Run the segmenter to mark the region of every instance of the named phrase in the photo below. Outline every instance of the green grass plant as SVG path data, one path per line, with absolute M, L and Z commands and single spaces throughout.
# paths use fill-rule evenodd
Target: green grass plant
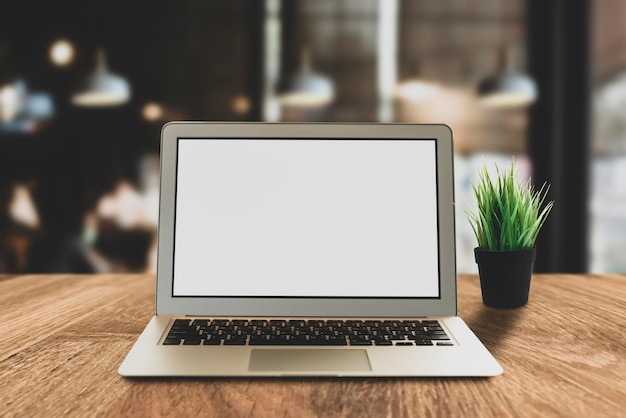
M 510 168 L 501 170 L 496 164 L 496 173 L 495 178 L 491 177 L 484 163 L 479 171 L 477 181 L 472 183 L 472 192 L 477 205 L 476 210 L 465 209 L 465 213 L 470 223 L 478 242 L 478 246 L 481 250 L 494 251 L 511 251 L 533 249 L 538 235 L 555 202 L 551 201 L 543 205 L 550 185 L 544 184 L 539 191 L 535 190 L 529 179 L 525 182 L 517 179 L 516 175 L 517 167 L 513 159 Z

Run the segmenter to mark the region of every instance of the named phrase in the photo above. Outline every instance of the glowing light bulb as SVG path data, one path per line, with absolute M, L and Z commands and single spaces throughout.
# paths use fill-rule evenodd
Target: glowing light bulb
M 62 39 L 54 42 L 50 48 L 49 54 L 51 60 L 55 65 L 60 66 L 66 66 L 72 62 L 75 54 L 75 52 L 73 44 L 66 40 Z
M 246 96 L 240 95 L 234 98 L 231 102 L 232 109 L 236 114 L 243 115 L 249 112 L 251 107 L 250 99 Z
M 155 121 L 159 119 L 163 116 L 163 108 L 157 103 L 152 102 L 144 105 L 142 110 L 142 114 L 145 119 L 149 121 Z

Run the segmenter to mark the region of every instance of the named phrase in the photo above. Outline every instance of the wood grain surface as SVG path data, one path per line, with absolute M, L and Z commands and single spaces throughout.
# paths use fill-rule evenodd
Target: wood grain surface
M 290 379 L 124 379 L 115 371 L 153 314 L 155 278 L 150 275 L 97 275 L 93 276 L 35 275 L 29 276 L 0 276 L 0 416 L 16 417 L 93 416 L 142 416 L 289 417 L 448 417 L 534 417 L 626 417 L 626 275 L 537 275 L 533 277 L 529 305 L 515 310 L 495 310 L 482 305 L 477 276 L 460 276 L 459 281 L 459 313 L 504 367 L 504 374 L 495 378 Z

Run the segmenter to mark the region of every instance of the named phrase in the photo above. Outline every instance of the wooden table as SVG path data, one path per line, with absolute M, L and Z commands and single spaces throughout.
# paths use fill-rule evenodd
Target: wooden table
M 626 275 L 537 275 L 533 278 L 529 305 L 516 310 L 496 310 L 482 306 L 477 276 L 460 276 L 459 281 L 459 313 L 504 367 L 504 374 L 495 378 L 306 379 L 126 379 L 117 375 L 116 369 L 152 315 L 154 303 L 154 275 L 98 275 L 92 276 L 40 275 L 36 276 L 0 276 L 0 416 L 192 416 L 243 417 L 422 416 L 442 417 L 529 416 L 597 417 L 626 416 Z

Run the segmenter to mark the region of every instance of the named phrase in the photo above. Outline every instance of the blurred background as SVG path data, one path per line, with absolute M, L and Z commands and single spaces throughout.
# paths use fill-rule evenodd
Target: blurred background
M 3 2 L 0 30 L 0 273 L 154 271 L 158 202 L 159 138 L 161 125 L 170 120 L 261 121 L 346 121 L 450 124 L 455 137 L 458 272 L 476 272 L 472 254 L 475 241 L 461 210 L 471 201 L 469 183 L 481 162 L 507 164 L 514 155 L 523 176 L 531 176 L 536 186 L 549 181 L 556 205 L 541 234 L 535 272 L 626 272 L 626 122 L 626 3 L 609 0 L 339 0 L 122 1 L 92 2 L 72 1 Z

